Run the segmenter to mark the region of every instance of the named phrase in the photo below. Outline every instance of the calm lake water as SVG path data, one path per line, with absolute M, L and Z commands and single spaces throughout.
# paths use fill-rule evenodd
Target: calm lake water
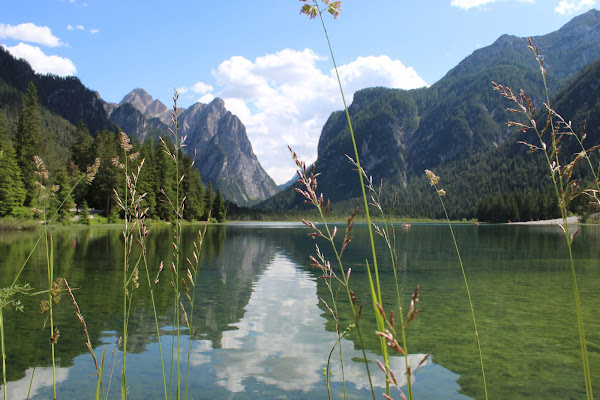
M 194 323 L 199 332 L 190 342 L 188 399 L 300 399 L 327 398 L 323 369 L 336 338 L 334 321 L 320 297 L 331 304 L 330 295 L 308 257 L 315 254 L 315 242 L 329 255 L 326 242 L 311 239 L 301 224 L 237 224 L 210 227 L 201 254 L 201 267 L 196 285 Z M 585 397 L 570 273 L 562 232 L 555 226 L 460 225 L 455 228 L 476 309 L 491 399 L 577 399 Z M 409 231 L 397 226 L 398 274 L 403 306 L 408 306 L 413 290 L 420 284 L 420 313 L 407 330 L 410 361 L 418 363 L 426 353 L 432 354 L 413 378 L 416 399 L 483 399 L 480 365 L 464 283 L 447 225 L 413 225 Z M 109 398 L 120 398 L 121 353 L 116 344 L 122 333 L 122 236 L 119 229 L 71 228 L 54 230 L 55 276 L 66 277 L 74 289 L 98 359 L 105 350 L 104 386 Z M 50 334 L 39 311 L 40 296 L 23 298 L 24 313 L 5 308 L 8 399 L 52 397 L 52 374 L 48 341 Z M 129 328 L 127 380 L 130 399 L 164 398 L 159 348 L 146 277 L 142 272 L 139 289 L 134 291 Z M 58 399 L 88 399 L 94 396 L 96 383 L 93 359 L 85 347 L 82 329 L 66 292 L 55 309 L 55 323 L 61 334 L 56 347 Z M 600 393 L 600 229 L 596 226 L 583 226 L 574 246 L 595 393 Z M 346 267 L 352 267 L 351 284 L 359 304 L 364 304 L 361 325 L 378 400 L 385 385 L 383 374 L 374 362 L 381 357 L 373 319 L 364 260 L 370 256 L 366 226 L 357 227 L 344 258 Z M 369 398 L 368 380 L 355 331 L 343 341 L 343 375 L 337 350 L 331 360 L 333 398 L 342 398 L 342 375 L 349 399 Z M 0 233 L 0 287 L 9 286 L 40 234 L 22 233 Z M 155 292 L 165 365 L 169 374 L 173 333 L 173 293 L 166 268 Z M 161 260 L 170 262 L 172 232 L 168 227 L 152 227 L 148 245 L 148 258 L 153 280 Z M 380 242 L 379 262 L 385 310 L 398 309 L 394 276 L 385 247 Z M 46 265 L 42 241 L 20 279 L 40 291 L 47 287 Z M 345 293 L 340 293 L 338 304 L 342 329 L 353 322 Z M 185 227 L 182 253 L 191 258 L 191 241 L 196 239 L 198 227 Z M 187 367 L 188 331 L 181 336 L 183 374 Z M 405 359 L 394 355 L 391 366 L 401 378 Z

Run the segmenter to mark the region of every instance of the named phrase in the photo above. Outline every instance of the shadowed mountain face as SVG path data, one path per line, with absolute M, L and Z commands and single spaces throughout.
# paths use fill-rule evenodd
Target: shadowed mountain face
M 196 161 L 195 165 L 200 172 L 204 182 L 220 189 L 223 196 L 227 199 L 241 205 L 252 205 L 270 197 L 280 190 L 264 170 L 255 155 L 243 124 L 235 115 L 225 109 L 223 99 L 217 98 L 209 104 L 197 103 L 187 109 L 179 109 L 179 133 L 181 137 L 187 136 L 185 149 Z M 171 124 L 171 110 L 158 100 L 154 100 L 145 90 L 138 88 L 127 94 L 119 104 L 109 106 L 111 120 L 118 124 L 124 131 L 142 141 L 151 138 L 156 141 L 160 137 L 171 137 L 168 128 Z
M 451 165 L 472 156 L 495 151 L 511 140 L 512 130 L 505 123 L 514 118 L 514 114 L 507 112 L 508 102 L 492 90 L 492 80 L 510 87 L 517 93 L 522 88 L 540 108 L 545 100 L 544 83 L 534 54 L 528 49 L 527 39 L 503 35 L 494 44 L 476 51 L 447 73 L 445 77 L 430 87 L 407 91 L 398 89 L 370 88 L 356 92 L 349 108 L 362 167 L 374 178 L 401 190 L 422 174 L 424 169 Z M 550 95 L 553 96 L 587 65 L 600 57 L 600 11 L 594 10 L 573 19 L 556 32 L 532 38 L 534 44 L 544 56 Z M 345 155 L 354 155 L 345 113 L 333 112 L 323 129 L 319 143 L 316 170 L 320 173 L 319 188 L 333 201 L 343 201 L 361 196 L 356 174 Z M 298 206 L 302 200 L 289 194 L 290 188 L 260 206 L 282 208 Z
M 114 129 L 114 124 L 109 119 L 105 111 L 105 103 L 97 92 L 91 90 L 84 86 L 78 78 L 73 76 L 64 77 L 48 74 L 36 74 L 26 60 L 16 59 L 6 50 L 0 46 L 0 107 L 8 109 L 8 114 L 12 113 L 10 109 L 18 110 L 21 100 L 19 92 L 24 92 L 31 81 L 37 89 L 37 94 L 40 105 L 49 111 L 60 116 L 75 126 L 81 119 L 88 127 L 90 132 L 94 135 L 105 128 Z M 3 88 L 5 84 L 9 88 Z

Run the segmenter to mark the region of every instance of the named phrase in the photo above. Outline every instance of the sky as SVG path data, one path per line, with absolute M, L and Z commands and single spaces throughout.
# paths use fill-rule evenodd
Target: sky
M 331 112 L 344 108 L 322 24 L 299 13 L 303 0 L 278 0 L 269 2 L 184 0 L 3 0 L 0 22 L 0 44 L 16 57 L 26 59 L 37 72 L 77 76 L 85 86 L 98 92 L 105 101 L 117 103 L 134 88 L 142 88 L 171 108 L 174 88 L 180 93 L 178 107 L 188 107 L 196 102 L 208 103 L 216 97 L 224 98 L 226 108 L 239 117 L 245 126 L 254 151 L 263 167 L 278 184 L 287 182 L 296 170 L 287 149 L 289 144 L 307 164 L 316 160 L 318 141 L 322 128 Z M 433 84 L 473 51 L 491 44 L 504 33 L 523 37 L 547 34 L 558 29 L 574 17 L 598 6 L 598 0 L 344 0 L 338 19 L 326 15 L 325 22 L 348 105 L 357 89 L 376 86 L 410 89 Z

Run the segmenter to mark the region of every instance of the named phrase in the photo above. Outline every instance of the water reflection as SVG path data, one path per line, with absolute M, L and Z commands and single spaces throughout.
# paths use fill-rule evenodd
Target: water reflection
M 335 324 L 318 297 L 330 298 L 307 256 L 314 253 L 314 242 L 298 224 L 249 225 L 210 227 L 201 255 L 201 266 L 195 290 L 195 323 L 200 333 L 192 342 L 190 398 L 321 398 L 327 395 L 322 370 L 335 339 Z M 551 228 L 516 226 L 458 226 L 455 230 L 475 300 L 487 371 L 494 381 L 488 386 L 491 398 L 574 397 L 582 394 L 576 324 L 572 315 L 572 290 L 562 247 L 564 239 Z M 464 286 L 447 226 L 413 225 L 409 231 L 398 230 L 399 278 L 404 304 L 408 304 L 411 292 L 420 283 L 422 312 L 408 330 L 412 364 L 421 361 L 422 353 L 433 352 L 433 357 L 416 375 L 415 395 L 420 399 L 465 398 L 459 391 L 476 398 L 482 398 L 480 372 Z M 75 293 L 98 357 L 106 346 L 107 364 L 114 365 L 117 377 L 109 381 L 118 387 L 120 354 L 115 346 L 122 333 L 122 243 L 119 229 L 70 229 L 54 232 L 56 276 L 67 276 Z M 38 398 L 50 398 L 51 388 L 47 386 L 48 330 L 42 331 L 43 319 L 38 313 L 40 298 L 24 298 L 25 314 L 5 309 L 9 390 L 17 398 L 28 389 L 31 367 L 39 365 L 34 382 Z M 134 294 L 129 331 L 128 382 L 132 398 L 152 398 L 162 393 L 162 378 L 154 318 L 147 289 L 143 285 Z M 56 349 L 60 372 L 59 392 L 62 398 L 90 397 L 95 391 L 94 368 L 71 304 L 65 299 L 55 308 L 55 321 L 62 334 Z M 585 226 L 574 244 L 585 321 L 589 339 L 591 371 L 597 377 L 599 332 L 600 271 L 596 264 L 600 254 L 599 229 Z M 364 263 L 365 255 L 370 253 L 366 229 L 355 227 L 355 239 L 344 255 L 345 263 L 353 268 L 351 284 L 359 303 L 371 308 Z M 35 242 L 35 235 L 0 235 L 0 287 L 7 286 Z M 366 398 L 368 382 L 355 335 L 343 341 L 344 373 L 350 398 Z M 168 275 L 162 275 L 155 296 L 166 362 L 169 366 L 173 316 L 173 296 Z M 161 260 L 170 260 L 171 229 L 152 227 L 148 249 L 149 268 L 153 280 Z M 380 393 L 385 383 L 374 361 L 381 357 L 372 314 L 364 311 L 361 320 L 375 385 Z M 24 271 L 23 280 L 39 290 L 45 287 L 46 262 L 41 248 Z M 379 263 L 386 310 L 398 309 L 392 271 L 384 257 Z M 333 353 L 333 394 L 341 393 L 342 372 L 337 353 Z M 343 295 L 339 298 L 341 328 L 354 321 Z M 190 226 L 184 233 L 182 248 L 187 252 L 198 229 Z M 404 367 L 404 359 L 396 357 L 391 363 L 399 378 Z M 182 348 L 187 348 L 187 337 L 182 337 Z M 118 397 L 117 389 L 108 398 Z
M 311 392 L 315 391 L 324 394 L 324 380 L 322 368 L 326 366 L 326 358 L 335 340 L 335 334 L 322 330 L 326 320 L 322 315 L 318 303 L 316 278 L 299 268 L 281 253 L 277 253 L 256 283 L 242 320 L 231 326 L 237 329 L 224 332 L 219 350 L 214 349 L 208 341 L 195 342 L 191 362 L 195 366 L 206 364 L 211 365 L 218 385 L 233 393 L 250 392 L 256 388 L 257 383 L 273 386 L 284 391 Z M 343 340 L 344 376 L 349 386 L 360 392 L 368 390 L 369 386 L 364 364 L 351 360 L 362 358 L 362 353 L 354 349 L 351 342 Z M 399 383 L 404 386 L 406 377 L 400 372 L 404 370 L 404 360 L 400 357 L 392 357 L 392 366 L 398 373 Z M 335 371 L 332 379 L 338 388 L 343 376 L 336 351 L 331 368 Z M 372 363 L 373 383 L 377 388 L 386 388 L 383 374 Z M 417 376 L 419 380 L 428 381 L 428 368 L 432 363 L 428 359 Z M 454 380 L 442 389 L 450 399 L 458 388 Z M 423 359 L 424 354 L 410 356 L 410 362 L 413 368 Z M 449 372 L 439 368 L 432 372 L 437 376 Z M 367 358 L 374 360 L 377 356 L 369 352 Z
M 17 381 L 7 383 L 7 390 L 6 394 L 8 399 L 20 400 L 29 398 L 33 398 L 45 390 L 47 392 L 52 389 L 53 381 L 53 373 L 52 368 L 44 367 L 39 367 L 34 370 L 34 368 L 28 368 L 25 372 L 25 376 Z M 69 368 L 62 368 L 58 367 L 55 371 L 56 382 L 59 384 L 66 381 L 69 377 Z M 0 385 L 0 396 L 4 395 L 3 391 L 4 387 Z M 32 381 L 32 374 L 35 377 Z

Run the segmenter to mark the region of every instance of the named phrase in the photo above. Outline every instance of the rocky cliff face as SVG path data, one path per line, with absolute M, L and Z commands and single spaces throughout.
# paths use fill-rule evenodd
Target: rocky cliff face
M 209 104 L 197 103 L 182 113 L 179 117 L 180 132 L 182 136 L 186 136 L 187 151 L 197 159 L 196 165 L 200 172 L 205 182 L 212 182 L 213 186 L 220 188 L 224 197 L 242 205 L 252 205 L 271 196 L 279 191 L 278 187 L 261 166 L 253 151 L 244 126 L 237 117 L 225 109 L 223 100 L 217 97 Z
M 278 187 L 263 169 L 255 155 L 243 124 L 237 117 L 225 109 L 223 100 L 217 97 L 209 104 L 196 103 L 187 110 L 181 109 L 178 117 L 180 137 L 187 136 L 184 149 L 196 160 L 195 166 L 198 168 L 205 183 L 212 183 L 213 187 L 218 187 L 225 198 L 243 206 L 253 205 L 271 196 L 279 191 Z M 128 134 L 142 141 L 152 138 L 156 141 L 160 135 L 165 138 L 170 136 L 168 128 L 171 124 L 171 110 L 158 100 L 154 100 L 145 90 L 138 88 L 126 95 L 118 105 L 114 104 L 109 106 L 111 120 L 117 124 Z

